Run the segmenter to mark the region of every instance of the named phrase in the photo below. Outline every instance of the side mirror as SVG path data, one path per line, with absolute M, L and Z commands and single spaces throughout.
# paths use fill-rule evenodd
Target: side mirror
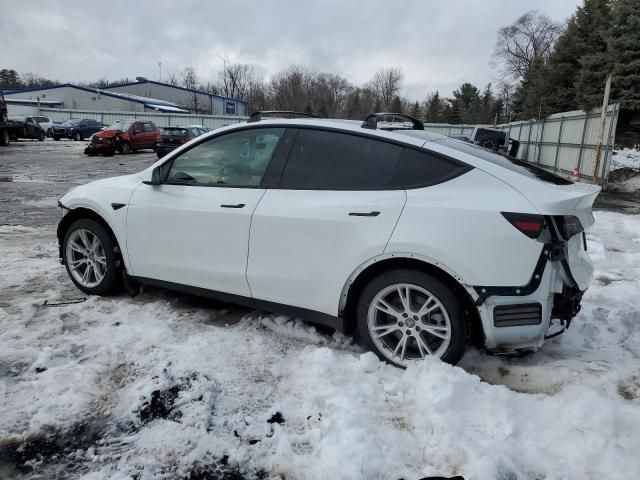
M 161 182 L 160 167 L 159 165 L 152 170 L 151 174 L 151 178 L 147 180 L 144 180 L 143 183 L 147 185 L 152 185 L 154 186 L 161 185 L 162 181 Z

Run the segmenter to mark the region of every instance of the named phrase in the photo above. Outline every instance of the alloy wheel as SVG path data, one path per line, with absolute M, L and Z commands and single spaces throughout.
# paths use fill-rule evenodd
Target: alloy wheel
M 423 359 L 429 355 L 440 357 L 446 352 L 451 342 L 452 329 L 449 315 L 440 300 L 429 291 L 417 285 L 404 283 L 391 285 L 378 292 L 369 305 L 367 316 L 367 325 L 369 334 L 377 349 L 391 362 L 406 366 L 410 361 Z
M 92 231 L 85 229 L 79 229 L 72 232 L 68 239 L 66 247 L 66 260 L 70 273 L 77 282 L 83 286 L 89 288 L 95 287 L 101 283 L 107 271 L 107 262 L 106 253 L 100 240 Z

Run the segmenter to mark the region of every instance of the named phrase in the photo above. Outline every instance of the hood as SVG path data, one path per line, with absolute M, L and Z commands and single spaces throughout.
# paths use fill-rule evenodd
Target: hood
M 118 130 L 112 129 L 110 130 L 102 130 L 92 135 L 95 136 L 93 137 L 107 139 L 112 138 L 120 134 L 125 133 Z

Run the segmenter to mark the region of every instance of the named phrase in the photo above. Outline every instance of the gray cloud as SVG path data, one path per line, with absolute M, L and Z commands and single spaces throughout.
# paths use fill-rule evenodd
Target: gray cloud
M 404 72 L 403 94 L 420 99 L 437 89 L 446 96 L 462 82 L 469 81 L 480 87 L 497 79 L 497 72 L 489 65 L 497 29 L 534 7 L 561 22 L 575 10 L 578 0 L 538 0 L 533 6 L 530 0 L 373 1 L 359 2 L 346 0 L 284 1 L 151 1 L 137 2 L 111 0 L 107 2 L 66 1 L 58 2 L 30 0 L 18 8 L 12 0 L 1 0 L 0 44 L 11 47 L 2 49 L 2 68 L 11 68 L 69 82 L 97 80 L 102 77 L 112 80 L 140 75 L 158 79 L 158 61 L 162 62 L 163 75 L 193 65 L 202 80 L 216 81 L 222 55 L 254 66 L 254 71 L 265 78 L 290 64 L 304 65 L 315 70 L 340 74 L 356 84 L 367 82 L 378 68 L 396 66 Z

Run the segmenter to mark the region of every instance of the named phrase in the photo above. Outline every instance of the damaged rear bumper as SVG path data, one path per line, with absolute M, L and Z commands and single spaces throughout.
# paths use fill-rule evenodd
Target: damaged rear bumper
M 473 287 L 477 297 L 476 302 L 482 323 L 485 336 L 485 347 L 495 353 L 511 353 L 540 347 L 549 336 L 549 327 L 556 318 L 565 330 L 580 310 L 580 303 L 586 290 L 581 290 L 572 275 L 565 257 L 567 250 L 566 241 L 545 244 L 529 284 L 518 287 Z

